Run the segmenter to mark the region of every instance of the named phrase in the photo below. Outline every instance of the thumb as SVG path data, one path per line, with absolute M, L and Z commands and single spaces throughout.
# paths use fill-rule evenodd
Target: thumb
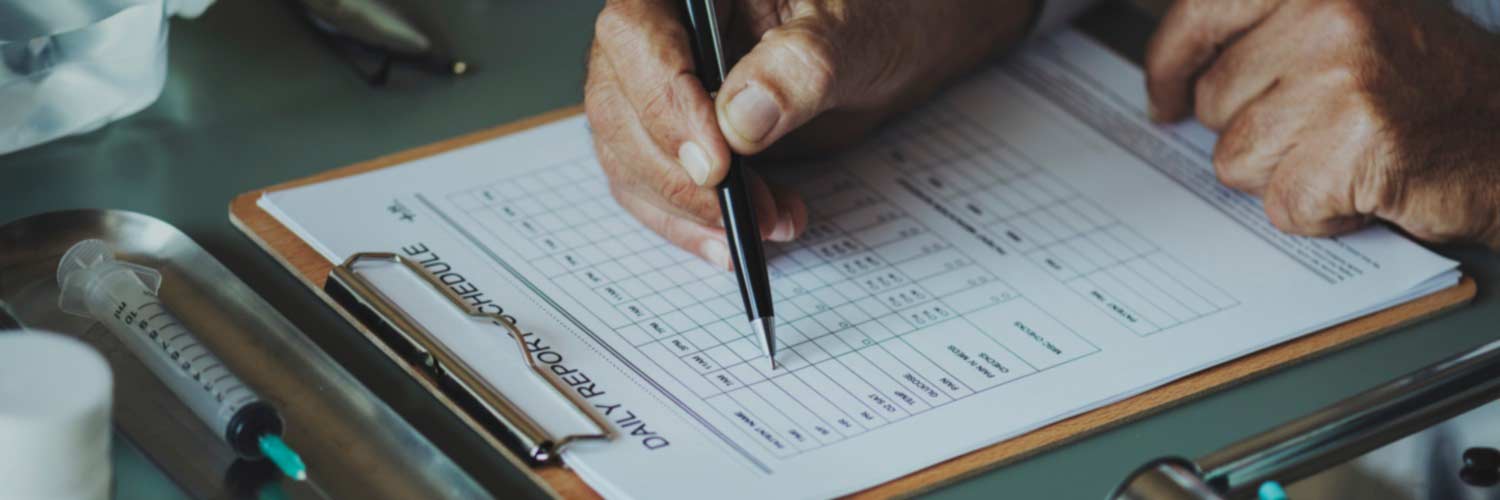
M 859 94 L 863 79 L 856 74 L 871 66 L 848 60 L 853 54 L 841 52 L 835 37 L 826 29 L 811 20 L 800 20 L 768 30 L 753 49 L 732 68 L 716 98 L 717 116 L 720 128 L 732 148 L 741 155 L 758 153 L 821 113 L 839 105 L 841 97 Z

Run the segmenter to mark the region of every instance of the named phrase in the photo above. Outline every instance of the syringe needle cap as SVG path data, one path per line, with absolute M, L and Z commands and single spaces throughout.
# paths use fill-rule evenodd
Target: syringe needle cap
M 279 436 L 272 434 L 264 434 L 258 440 L 261 451 L 287 476 L 298 481 L 306 480 L 308 476 L 306 466 L 299 455 L 286 444 Z

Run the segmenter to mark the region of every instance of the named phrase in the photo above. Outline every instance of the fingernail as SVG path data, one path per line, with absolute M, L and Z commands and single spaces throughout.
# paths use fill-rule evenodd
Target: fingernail
M 730 259 L 727 244 L 723 241 L 716 239 L 709 239 L 704 241 L 700 245 L 700 254 L 707 260 L 714 265 L 722 269 L 730 269 Z
M 726 107 L 729 125 L 738 136 L 748 142 L 759 143 L 767 135 L 780 119 L 781 113 L 776 103 L 764 89 L 757 85 L 751 84 L 737 94 Z
M 795 224 L 789 211 L 781 211 L 778 215 L 778 221 L 769 237 L 770 240 L 778 242 L 791 242 L 795 235 Z
M 680 163 L 693 181 L 700 186 L 705 184 L 710 169 L 709 160 L 704 149 L 693 141 L 687 141 L 680 146 L 678 154 Z

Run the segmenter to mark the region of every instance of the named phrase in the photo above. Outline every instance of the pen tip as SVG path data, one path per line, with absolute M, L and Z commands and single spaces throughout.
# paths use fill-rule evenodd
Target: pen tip
M 776 352 L 776 345 L 774 316 L 765 316 L 752 321 L 752 327 L 755 331 L 756 335 L 760 340 L 764 355 L 768 358 L 772 371 L 778 367 L 775 356 Z
M 466 73 L 468 69 L 467 63 L 463 61 L 454 61 L 451 65 L 451 70 L 454 75 L 461 75 Z

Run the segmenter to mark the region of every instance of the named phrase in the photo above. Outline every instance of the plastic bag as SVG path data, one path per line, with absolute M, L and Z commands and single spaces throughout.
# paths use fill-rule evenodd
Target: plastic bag
M 138 111 L 155 101 L 164 86 L 166 64 L 167 16 L 179 12 L 190 17 L 201 13 L 213 0 L 0 0 L 0 155 L 69 135 L 88 132 Z

